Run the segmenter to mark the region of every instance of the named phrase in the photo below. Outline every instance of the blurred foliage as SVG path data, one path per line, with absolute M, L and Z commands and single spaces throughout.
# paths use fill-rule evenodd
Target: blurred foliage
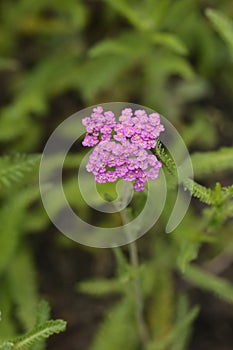
M 48 320 L 50 316 L 50 311 L 48 303 L 42 300 L 38 305 L 36 322 L 33 329 L 23 335 L 17 337 L 8 341 L 4 341 L 0 346 L 1 350 L 18 350 L 26 348 L 32 350 L 43 350 L 45 347 L 45 339 L 54 334 L 64 331 L 66 327 L 66 322 L 62 320 Z M 37 311 L 34 309 L 34 313 Z
M 49 321 L 48 306 L 44 305 L 36 312 L 37 305 L 40 298 L 37 268 L 32 240 L 50 229 L 50 223 L 39 200 L 38 171 L 41 151 L 48 137 L 58 124 L 72 113 L 89 105 L 111 101 L 128 101 L 147 106 L 166 116 L 175 126 L 182 136 L 190 151 L 194 169 L 195 181 L 188 180 L 182 185 L 196 198 L 182 222 L 170 236 L 164 235 L 164 229 L 175 200 L 176 190 L 174 162 L 159 143 L 155 152 L 163 163 L 169 189 L 165 208 L 160 220 L 148 235 L 149 244 L 141 239 L 139 249 L 145 261 L 138 268 L 132 267 L 127 260 L 127 252 L 124 248 L 115 250 L 117 268 L 112 278 L 94 276 L 78 284 L 78 291 L 97 297 L 114 293 L 121 297 L 106 317 L 93 339 L 90 349 L 140 349 L 140 344 L 135 317 L 135 304 L 133 298 L 133 282 L 137 279 L 141 281 L 145 317 L 150 335 L 148 349 L 188 350 L 192 336 L 193 322 L 198 316 L 198 308 L 192 304 L 185 292 L 176 286 L 175 276 L 193 286 L 215 294 L 227 302 L 232 302 L 233 284 L 220 275 L 231 265 L 233 252 L 232 227 L 233 205 L 232 175 L 233 159 L 232 134 L 233 124 L 231 115 L 233 87 L 233 7 L 231 1 L 183 0 L 174 1 L 168 0 L 106 0 L 102 1 L 60 0 L 55 1 L 1 0 L 0 5 L 0 76 L 1 80 L 0 141 L 1 148 L 0 165 L 0 307 L 2 314 L 0 333 L 1 349 L 20 349 L 45 350 L 44 338 L 65 328 L 63 321 Z M 93 213 L 82 198 L 76 183 L 75 172 L 83 157 L 83 152 L 68 154 L 64 167 L 66 172 L 64 190 L 70 202 L 83 218 L 93 220 Z M 120 223 L 120 217 L 109 217 L 100 222 L 104 226 Z M 131 214 L 136 215 L 145 201 L 135 200 L 136 211 Z M 110 184 L 102 190 L 102 195 L 115 192 Z M 54 198 L 57 212 L 62 204 Z M 198 253 L 205 245 L 205 255 Z M 25 336 L 17 337 L 24 330 Z M 98 204 L 98 197 L 92 200 Z

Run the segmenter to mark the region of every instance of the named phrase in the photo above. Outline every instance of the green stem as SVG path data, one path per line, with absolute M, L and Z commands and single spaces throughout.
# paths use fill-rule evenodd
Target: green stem
M 146 349 L 149 341 L 149 334 L 146 323 L 144 319 L 143 313 L 144 303 L 142 294 L 140 280 L 137 276 L 134 280 L 134 290 L 135 294 L 136 310 L 136 315 L 138 326 L 140 339 L 143 345 L 143 348 Z M 139 265 L 138 252 L 137 245 L 135 241 L 134 241 L 129 244 L 130 261 L 132 265 L 135 269 L 138 269 Z
M 139 336 L 144 349 L 146 349 L 148 345 L 149 341 L 149 334 L 143 313 L 144 305 L 143 295 L 142 294 L 140 278 L 136 276 L 133 281 L 134 292 L 135 296 L 136 316 L 138 326 Z M 138 251 L 136 241 L 133 240 L 129 245 L 130 262 L 134 269 L 138 271 L 139 265 Z M 126 207 L 121 213 L 122 217 L 122 220 L 125 225 L 130 222 L 130 220 L 127 209 Z M 123 198 L 122 200 L 124 204 L 127 203 L 127 199 L 129 196 L 129 188 L 125 186 L 123 193 Z M 127 232 L 128 235 L 130 239 L 130 241 L 133 236 L 131 232 Z

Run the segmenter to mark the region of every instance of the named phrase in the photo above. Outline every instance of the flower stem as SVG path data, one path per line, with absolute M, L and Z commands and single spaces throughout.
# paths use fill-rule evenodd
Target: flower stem
M 136 313 L 136 317 L 137 321 L 140 340 L 142 344 L 144 350 L 146 350 L 148 346 L 149 340 L 149 334 L 143 313 L 144 306 L 144 302 L 141 287 L 140 278 L 136 275 L 133 281 L 134 291 L 135 297 Z M 128 246 L 129 248 L 130 262 L 134 269 L 138 271 L 139 265 L 138 251 L 136 241 L 132 239 L 135 235 L 131 232 L 125 226 L 126 232 L 130 242 Z M 126 184 L 123 188 L 123 194 L 120 203 L 121 204 L 118 209 L 121 213 L 123 224 L 126 225 L 130 222 L 129 214 L 126 206 L 122 211 L 120 208 L 122 204 L 125 207 L 128 198 L 130 198 L 130 188 Z
M 148 344 L 149 339 L 149 335 L 146 323 L 144 319 L 143 312 L 143 307 L 144 305 L 140 281 L 139 277 L 134 278 L 134 290 L 135 294 L 136 310 L 136 316 L 137 320 L 140 339 L 144 349 L 146 349 Z M 138 251 L 136 242 L 134 241 L 129 244 L 130 261 L 133 267 L 136 269 L 139 267 Z

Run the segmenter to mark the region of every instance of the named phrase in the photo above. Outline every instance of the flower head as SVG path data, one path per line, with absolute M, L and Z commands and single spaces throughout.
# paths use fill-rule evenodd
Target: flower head
M 160 117 L 158 113 L 147 114 L 145 110 L 136 110 L 135 112 L 130 108 L 126 108 L 122 110 L 118 122 L 112 110 L 104 112 L 102 105 L 94 108 L 91 117 L 87 117 L 83 118 L 82 123 L 86 127 L 87 133 L 82 143 L 85 146 L 91 147 L 95 146 L 90 156 L 86 167 L 87 171 L 93 173 L 97 182 L 101 183 L 110 182 L 114 182 L 119 178 L 134 182 L 134 189 L 138 192 L 144 190 L 146 181 L 150 178 L 157 179 L 162 164 L 155 155 L 147 151 L 156 147 L 156 139 L 165 128 L 160 122 Z

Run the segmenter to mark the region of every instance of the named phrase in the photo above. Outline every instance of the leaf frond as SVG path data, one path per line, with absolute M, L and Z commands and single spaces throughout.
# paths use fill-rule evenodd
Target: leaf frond
M 14 345 L 12 350 L 18 350 L 23 349 L 30 346 L 35 343 L 54 334 L 60 333 L 61 332 L 65 330 L 66 326 L 66 322 L 62 320 L 50 320 L 36 327 L 31 331 L 22 336 L 18 337 L 11 341 Z
M 233 284 L 228 281 L 227 280 L 211 274 L 194 265 L 189 265 L 186 270 L 184 277 L 190 282 L 196 286 L 204 290 L 211 292 L 220 298 L 228 302 L 233 303 Z
M 24 154 L 15 154 L 17 155 L 8 156 L 10 155 L 0 157 L 0 188 L 3 187 L 10 187 L 12 183 L 18 182 L 21 181 L 26 174 L 32 172 L 39 163 L 40 159 L 41 156 L 37 154 L 28 155 Z

